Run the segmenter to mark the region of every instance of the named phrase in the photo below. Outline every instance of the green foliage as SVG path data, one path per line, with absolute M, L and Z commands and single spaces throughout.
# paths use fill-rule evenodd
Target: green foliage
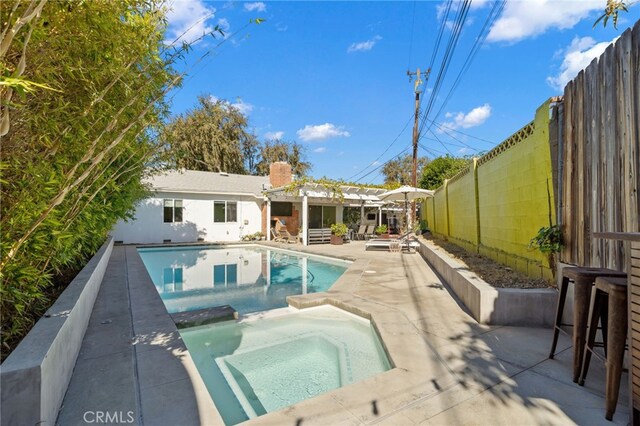
M 172 162 L 175 167 L 190 170 L 237 173 L 241 174 L 245 172 L 243 161 L 243 149 L 251 149 L 246 146 L 253 137 L 246 131 L 247 119 L 239 110 L 223 100 L 215 99 L 208 95 L 200 95 L 198 99 L 198 106 L 190 111 L 173 119 L 166 127 L 161 135 L 161 139 L 168 146 L 173 158 Z
M 540 228 L 537 235 L 531 239 L 528 247 L 531 249 L 536 249 L 545 254 L 558 253 L 563 246 L 563 242 L 562 233 L 559 225 L 554 225 L 552 226 Z
M 613 21 L 613 25 L 617 30 L 617 25 L 620 11 L 628 12 L 628 5 L 625 1 L 615 0 L 607 0 L 606 6 L 603 14 L 594 22 L 593 27 L 594 28 L 602 21 L 605 28 L 610 17 Z
M 293 174 L 299 176 L 304 176 L 311 170 L 311 163 L 305 161 L 305 147 L 294 141 L 285 141 L 279 140 L 265 141 L 259 149 L 259 160 L 256 164 L 256 173 L 259 175 L 269 175 L 269 168 L 271 163 L 281 161 L 291 164 Z
M 411 155 L 407 155 L 403 157 L 386 163 L 383 168 L 382 172 L 385 178 L 385 184 L 392 186 L 394 188 L 403 185 L 412 185 L 412 180 L 413 160 Z M 419 183 L 423 168 L 427 165 L 428 161 L 427 157 L 417 158 L 417 180 Z
M 446 156 L 437 158 L 428 163 L 423 170 L 422 177 L 419 184 L 421 188 L 432 190 L 439 188 L 443 184 L 445 179 L 448 179 L 454 176 L 466 167 L 472 162 L 472 159 L 468 157 L 454 157 L 447 155 Z
M 383 224 L 381 225 L 376 227 L 374 232 L 378 235 L 387 233 L 388 230 L 387 225 Z
M 332 234 L 337 235 L 335 236 L 341 237 L 347 234 L 348 230 L 347 226 L 343 223 L 337 223 L 331 225 L 331 230 Z
M 419 222 L 419 230 L 423 232 L 427 231 L 429 230 L 428 225 L 428 224 L 427 220 L 421 219 Z
M 13 34 L 5 28 L 23 15 L 29 6 L 29 2 L 15 2 L 16 7 L 0 7 L 2 29 L 1 44 L 9 47 L 1 61 L 4 84 L 24 93 L 1 107 L 10 113 L 10 122 L 2 139 L 0 229 L 0 296 L 2 355 L 23 336 L 49 305 L 56 277 L 79 269 L 101 245 L 117 220 L 130 216 L 135 203 L 148 194 L 141 180 L 161 158 L 162 147 L 153 140 L 168 109 L 163 96 L 177 81 L 178 77 L 170 66 L 179 56 L 180 49 L 164 50 L 164 12 L 146 0 L 96 1 L 79 2 L 47 2 L 38 18 L 30 21 L 23 31 Z M 24 50 L 27 59 L 23 73 L 18 73 Z

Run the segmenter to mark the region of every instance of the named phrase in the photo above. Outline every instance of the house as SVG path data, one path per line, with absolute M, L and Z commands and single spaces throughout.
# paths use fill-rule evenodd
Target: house
M 269 177 L 185 170 L 166 172 L 152 177 L 147 181 L 152 191 L 152 195 L 139 203 L 134 214 L 135 220 L 117 222 L 112 232 L 115 241 L 143 244 L 148 243 L 210 241 L 239 241 L 245 236 L 263 230 L 262 213 L 265 198 L 262 192 L 271 187 Z
M 271 163 L 269 176 L 256 176 L 186 170 L 165 172 L 149 178 L 147 182 L 152 190 L 152 195 L 138 204 L 132 221 L 118 221 L 112 232 L 115 241 L 129 244 L 204 242 L 226 242 L 241 241 L 245 236 L 261 232 L 270 237 L 269 230 L 279 221 L 294 235 L 301 233 L 306 244 L 309 229 L 327 228 L 333 223 L 342 222 L 354 227 L 358 224 L 373 224 L 387 223 L 387 214 L 391 220 L 393 209 L 385 210 L 378 197 L 385 189 L 349 186 L 340 186 L 340 195 L 317 183 L 309 182 L 293 187 L 291 166 L 283 162 Z

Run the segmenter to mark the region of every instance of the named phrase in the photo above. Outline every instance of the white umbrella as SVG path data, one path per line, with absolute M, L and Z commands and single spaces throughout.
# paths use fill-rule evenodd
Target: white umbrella
M 409 201 L 414 201 L 418 199 L 432 197 L 434 196 L 434 191 L 405 185 L 383 193 L 378 196 L 381 200 L 388 201 L 405 201 L 405 207 L 407 215 L 407 221 L 406 219 L 407 226 L 409 225 L 408 210 L 407 206 Z

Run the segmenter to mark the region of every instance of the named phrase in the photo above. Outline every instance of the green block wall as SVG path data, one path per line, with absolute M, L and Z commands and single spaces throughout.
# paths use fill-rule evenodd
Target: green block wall
M 456 179 L 448 182 L 449 224 L 449 236 L 457 240 L 476 245 L 479 243 L 477 236 L 478 221 L 477 220 L 475 190 L 474 171 L 472 165 L 469 171 L 465 174 L 458 175 Z
M 469 250 L 478 252 L 533 277 L 552 277 L 547 258 L 539 252 L 528 248 L 529 241 L 535 236 L 540 228 L 556 223 L 554 208 L 549 130 L 549 100 L 539 107 L 533 121 L 474 163 L 469 170 L 454 177 L 436 190 L 434 198 L 425 201 L 424 216 L 434 234 L 448 238 Z

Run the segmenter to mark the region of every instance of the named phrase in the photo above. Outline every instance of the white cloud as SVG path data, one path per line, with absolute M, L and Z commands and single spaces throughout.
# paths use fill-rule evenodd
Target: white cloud
M 210 8 L 201 0 L 182 0 L 173 4 L 167 14 L 167 18 L 168 24 L 166 44 L 172 44 L 184 42 L 191 43 L 200 38 L 204 34 L 212 32 L 215 28 L 208 21 L 215 16 L 216 8 Z
M 462 112 L 454 113 L 447 112 L 444 117 L 454 120 L 442 124 L 446 127 L 454 129 L 461 128 L 471 128 L 482 124 L 491 116 L 491 106 L 487 103 L 475 108 L 466 114 Z
M 484 7 L 489 4 L 490 4 L 490 0 L 473 0 L 470 5 L 470 9 L 472 10 L 475 9 L 479 9 Z
M 318 153 L 322 153 L 326 151 L 326 147 L 319 147 L 315 149 L 314 148 L 313 152 Z
M 605 2 L 601 0 L 582 0 L 578 1 L 564 0 L 528 0 L 524 1 L 507 1 L 504 11 L 500 17 L 493 25 L 487 38 L 488 42 L 497 42 L 501 41 L 516 42 L 529 37 L 534 37 L 543 33 L 550 29 L 569 29 L 573 27 L 581 20 L 587 17 L 596 10 L 600 11 L 604 10 Z
M 241 113 L 246 116 L 253 111 L 254 105 L 246 102 L 240 98 L 236 98 L 236 102 L 232 103 L 226 100 L 222 100 L 223 103 L 227 105 L 235 108 Z M 210 97 L 211 101 L 216 102 L 220 100 L 217 96 L 211 95 Z
M 322 140 L 335 137 L 350 137 L 350 132 L 343 130 L 343 127 L 338 127 L 330 123 L 325 123 L 318 125 L 307 125 L 303 128 L 298 130 L 297 133 L 298 137 L 304 141 L 311 141 Z
M 348 47 L 347 52 L 351 53 L 359 51 L 368 51 L 372 49 L 379 40 L 382 40 L 382 36 L 376 35 L 372 39 L 365 41 L 361 42 L 353 43 Z
M 243 115 L 247 115 L 253 111 L 254 107 L 253 105 L 244 101 L 240 98 L 238 98 L 235 103 L 231 103 L 231 107 L 232 106 L 239 110 Z
M 615 42 L 618 37 L 609 42 L 603 42 L 597 43 L 592 37 L 575 37 L 570 45 L 564 52 L 564 58 L 557 75 L 547 77 L 547 83 L 552 87 L 558 90 L 562 91 L 565 85 L 576 76 L 579 72 L 587 67 L 593 59 L 600 56 L 610 44 Z
M 282 139 L 282 136 L 283 138 L 285 132 L 283 131 L 277 131 L 273 132 L 268 132 L 264 135 L 267 140 L 273 140 Z
M 230 32 L 230 24 L 226 18 L 222 18 L 218 20 L 218 26 L 223 33 L 224 33 L 225 37 L 229 37 L 228 36 Z
M 279 32 L 284 32 L 288 30 L 288 26 L 280 23 L 276 24 L 276 30 Z
M 266 4 L 262 2 L 254 2 L 250 3 L 246 3 L 244 4 L 244 8 L 245 10 L 250 12 L 254 11 L 261 12 L 265 12 L 266 10 Z

